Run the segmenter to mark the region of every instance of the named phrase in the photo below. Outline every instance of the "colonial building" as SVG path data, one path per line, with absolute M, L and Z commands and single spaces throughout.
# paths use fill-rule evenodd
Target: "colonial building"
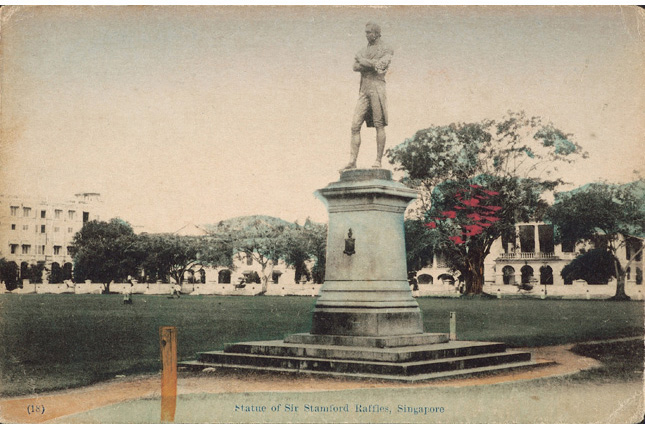
M 539 222 L 517 224 L 515 237 L 508 239 L 500 239 L 494 243 L 484 265 L 484 273 L 485 283 L 489 285 L 514 285 L 530 283 L 541 285 L 567 285 L 560 274 L 563 268 L 576 257 L 584 246 L 571 243 L 555 244 L 553 226 Z M 441 255 L 436 255 L 424 268 L 417 273 L 418 284 L 441 284 L 455 285 L 460 274 L 450 272 Z M 627 282 L 642 286 L 643 280 L 644 260 L 642 254 L 637 255 L 627 268 Z M 619 250 L 618 255 L 619 260 L 624 267 L 640 248 L 641 241 L 635 240 Z
M 71 273 L 72 263 L 70 252 L 71 243 L 76 232 L 80 230 L 85 222 L 92 220 L 100 220 L 102 215 L 103 207 L 99 193 L 80 193 L 75 194 L 74 198 L 67 201 L 51 201 L 43 198 L 9 195 L 0 195 L 0 257 L 16 263 L 22 271 L 31 264 L 44 263 L 47 270 L 56 264 Z

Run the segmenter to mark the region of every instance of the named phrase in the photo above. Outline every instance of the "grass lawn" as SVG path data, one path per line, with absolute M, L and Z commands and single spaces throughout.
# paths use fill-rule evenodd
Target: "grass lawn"
M 2 396 L 25 394 L 85 385 L 122 374 L 156 372 L 160 369 L 158 328 L 164 324 L 178 327 L 178 354 L 180 360 L 193 358 L 198 351 L 220 349 L 227 343 L 249 340 L 278 339 L 290 333 L 309 332 L 315 297 L 218 297 L 184 296 L 180 299 L 169 299 L 164 296 L 134 296 L 133 306 L 124 306 L 121 295 L 0 295 L 0 392 Z M 423 311 L 425 332 L 448 332 L 450 311 L 456 311 L 458 335 L 460 339 L 504 341 L 511 346 L 539 346 L 639 335 L 643 334 L 643 302 L 574 301 L 570 300 L 475 300 L 420 298 L 419 303 Z

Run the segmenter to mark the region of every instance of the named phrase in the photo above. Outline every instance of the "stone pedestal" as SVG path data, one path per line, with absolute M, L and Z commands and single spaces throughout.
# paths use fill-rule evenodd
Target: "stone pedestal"
M 493 342 L 450 341 L 447 333 L 423 333 L 422 315 L 407 280 L 406 254 L 404 228 L 404 213 L 409 203 L 417 197 L 416 192 L 392 180 L 390 171 L 382 169 L 354 169 L 343 171 L 339 180 L 318 191 L 319 197 L 326 203 L 329 214 L 325 281 L 314 309 L 311 332 L 288 335 L 284 340 L 244 342 L 227 346 L 224 351 L 198 353 L 198 360 L 182 363 L 187 367 L 197 370 L 211 367 L 363 378 L 416 381 L 530 367 L 537 364 L 526 351 L 506 351 L 505 344 Z
M 369 336 L 401 336 L 418 335 L 423 333 L 421 313 L 416 301 L 412 296 L 407 279 L 406 254 L 403 217 L 408 204 L 417 197 L 417 193 L 392 180 L 390 171 L 382 169 L 356 170 L 343 171 L 339 180 L 318 191 L 318 196 L 326 203 L 329 214 L 325 280 L 313 314 L 312 335 Z

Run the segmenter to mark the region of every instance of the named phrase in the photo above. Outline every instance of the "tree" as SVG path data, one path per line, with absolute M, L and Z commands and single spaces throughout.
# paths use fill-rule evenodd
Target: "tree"
M 4 258 L 0 258 L 0 281 L 4 282 L 7 290 L 11 291 L 18 288 L 19 266 L 13 261 L 8 261 Z
M 308 239 L 304 228 L 297 224 L 292 227 L 285 229 L 282 233 L 280 238 L 281 242 L 280 247 L 283 251 L 283 258 L 286 264 L 295 269 L 294 281 L 298 284 L 304 277 L 307 281 L 311 279 L 311 274 L 308 270 L 306 264 L 310 257 Z
M 307 239 L 307 246 L 310 259 L 314 259 L 314 264 L 311 271 L 312 273 L 313 283 L 322 284 L 325 279 L 326 255 L 327 234 L 328 228 L 326 224 L 315 223 L 308 220 L 304 225 L 305 235 Z
M 93 220 L 85 223 L 80 231 L 76 233 L 72 242 L 71 253 L 75 263 L 75 281 L 80 282 L 89 279 L 95 282 L 103 283 L 105 287 L 104 292 L 108 294 L 110 283 L 114 280 L 118 281 L 126 279 L 128 275 L 136 275 L 142 258 L 138 245 L 137 237 L 128 223 L 120 219 L 115 218 L 108 222 Z
M 45 269 L 45 263 L 42 261 L 40 261 L 35 264 L 31 264 L 29 267 L 29 279 L 30 283 L 35 284 L 39 284 L 43 282 L 43 272 Z
M 592 285 L 599 285 L 606 284 L 611 278 L 615 276 L 614 261 L 614 257 L 605 249 L 592 249 L 587 252 L 582 253 L 573 260 L 562 269 L 561 274 L 566 283 L 570 283 L 575 280 L 581 279 Z
M 229 244 L 215 241 L 207 237 L 178 236 L 171 234 L 157 234 L 153 235 L 141 235 L 139 239 L 139 247 L 144 256 L 141 266 L 149 280 L 167 280 L 171 277 L 177 284 L 182 285 L 185 272 L 197 267 L 213 265 L 228 266 L 232 264 L 231 257 L 232 251 Z
M 642 256 L 645 233 L 645 181 L 641 180 L 622 185 L 603 183 L 589 184 L 570 192 L 556 194 L 555 204 L 548 210 L 547 217 L 554 224 L 556 244 L 566 241 L 577 243 L 588 241 L 597 249 L 604 249 L 613 257 L 614 275 L 617 280 L 617 288 L 613 300 L 630 300 L 625 291 L 626 272 L 631 262 Z M 622 265 L 617 256 L 618 251 L 631 245 L 634 249 L 630 249 L 626 264 Z
M 406 248 L 406 252 L 407 268 L 408 272 L 417 272 L 432 262 L 434 253 L 433 241 L 431 236 L 431 232 L 423 220 L 415 219 L 407 219 L 404 221 Z
M 326 225 L 315 223 L 308 219 L 302 227 L 296 223 L 284 229 L 281 235 L 281 243 L 279 247 L 282 251 L 282 257 L 288 266 L 294 267 L 295 271 L 295 281 L 297 282 L 301 280 L 303 276 L 308 280 L 312 279 L 316 283 L 322 283 L 324 280 L 324 271 L 326 254 L 326 240 L 327 230 Z M 307 268 L 306 262 L 313 259 L 314 264 L 310 272 Z
M 541 217 L 547 205 L 542 196 L 545 192 L 554 190 L 562 181 L 553 178 L 559 163 L 568 162 L 581 153 L 581 148 L 567 135 L 550 124 L 545 124 L 537 117 L 529 118 L 523 113 L 510 113 L 500 121 L 486 120 L 476 123 L 464 123 L 430 127 L 419 131 L 411 138 L 387 152 L 390 162 L 405 173 L 402 183 L 421 191 L 416 209 L 411 212 L 412 217 L 423 221 L 432 234 L 425 236 L 426 244 L 413 247 L 430 245 L 444 256 L 449 269 L 462 273 L 466 294 L 483 294 L 484 261 L 495 241 L 502 236 L 511 237 L 515 235 L 515 224 Z
M 255 261 L 260 267 L 261 290 L 257 295 L 264 295 L 268 289 L 268 283 L 272 278 L 275 265 L 279 259 L 285 257 L 285 242 L 283 234 L 286 229 L 291 228 L 292 224 L 277 218 L 266 216 L 248 216 L 235 218 L 223 221 L 213 228 L 212 236 L 214 240 L 229 243 L 238 261 Z

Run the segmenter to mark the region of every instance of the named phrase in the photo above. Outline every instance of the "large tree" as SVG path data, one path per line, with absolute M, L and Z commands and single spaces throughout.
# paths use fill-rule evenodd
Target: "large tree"
M 280 258 L 284 258 L 285 252 L 285 242 L 283 236 L 284 230 L 290 228 L 291 224 L 277 218 L 265 216 L 253 216 L 251 217 L 242 217 L 220 222 L 214 229 L 212 236 L 213 240 L 230 243 L 237 260 L 241 262 L 246 260 L 255 261 L 260 267 L 261 290 L 257 295 L 264 295 L 268 289 L 268 283 L 272 279 L 274 267 Z
M 614 274 L 617 280 L 617 287 L 614 300 L 628 300 L 629 296 L 625 293 L 625 281 L 627 269 L 633 260 L 642 258 L 645 230 L 645 181 L 640 180 L 628 184 L 620 185 L 605 183 L 595 183 L 586 185 L 570 192 L 556 194 L 555 203 L 549 208 L 547 217 L 555 226 L 555 242 L 588 242 L 596 249 L 603 249 L 612 255 Z M 622 265 L 618 255 L 619 250 L 629 248 L 627 261 Z
M 76 282 L 82 282 L 86 280 L 103 283 L 105 287 L 104 292 L 108 294 L 111 281 L 123 281 L 130 275 L 136 275 L 142 258 L 138 243 L 137 237 L 128 223 L 120 219 L 115 218 L 108 222 L 93 220 L 85 223 L 81 229 L 76 233 L 72 242 L 71 254 L 74 259 L 74 277 Z
M 326 255 L 327 234 L 328 229 L 326 224 L 315 223 L 308 220 L 304 225 L 304 229 L 309 258 L 314 260 L 314 265 L 311 270 L 314 283 L 323 284 L 325 277 Z
M 523 113 L 510 113 L 500 121 L 486 120 L 476 123 L 465 123 L 428 127 L 387 152 L 390 162 L 405 174 L 403 183 L 420 191 L 420 197 L 415 210 L 409 214 L 414 218 L 423 220 L 432 233 L 428 238 L 436 252 L 442 253 L 449 267 L 463 275 L 466 294 L 483 294 L 484 260 L 489 253 L 493 242 L 502 236 L 511 237 L 515 235 L 515 224 L 539 218 L 546 207 L 543 194 L 556 188 L 562 182 L 556 177 L 558 164 L 570 161 L 582 151 L 569 135 L 535 117 L 529 118 Z
M 295 281 L 298 282 L 304 276 L 309 280 L 313 278 L 314 283 L 322 283 L 324 280 L 324 273 L 326 246 L 326 240 L 327 230 L 326 225 L 313 222 L 308 218 L 303 226 L 296 223 L 285 228 L 280 237 L 281 243 L 279 247 L 282 251 L 281 253 L 285 263 L 295 269 Z M 306 262 L 313 260 L 314 264 L 310 272 L 306 266 Z
M 563 268 L 561 272 L 562 277 L 566 283 L 571 283 L 575 280 L 581 279 L 592 285 L 600 285 L 605 284 L 616 275 L 614 265 L 614 256 L 605 249 L 601 248 L 599 249 L 593 249 L 583 252 Z
M 432 237 L 432 233 L 423 220 L 410 218 L 404 221 L 406 247 L 406 259 L 408 272 L 417 272 L 433 261 L 434 250 Z
M 141 266 L 148 280 L 159 280 L 168 281 L 170 277 L 179 285 L 183 284 L 184 274 L 188 271 L 198 267 L 209 266 L 230 266 L 232 251 L 228 243 L 214 240 L 209 237 L 180 236 L 172 234 L 156 234 L 152 235 L 141 235 L 139 239 L 139 246 L 144 257 L 142 261 Z

